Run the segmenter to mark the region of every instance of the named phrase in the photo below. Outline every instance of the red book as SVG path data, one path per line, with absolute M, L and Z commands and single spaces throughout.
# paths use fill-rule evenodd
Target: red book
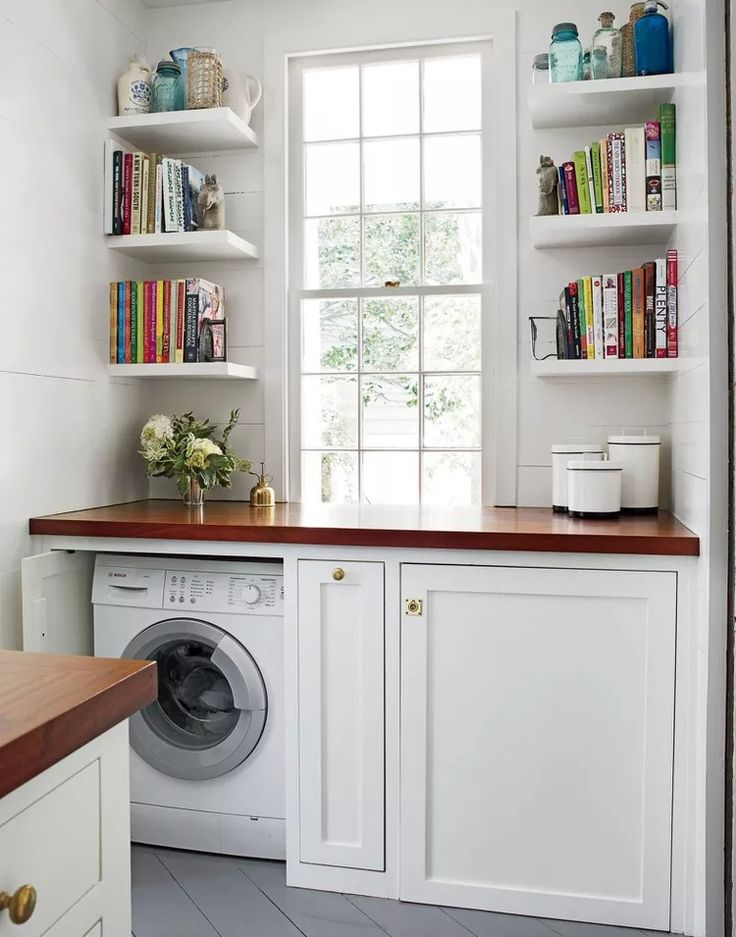
M 678 358 L 678 259 L 676 250 L 668 250 L 667 255 L 667 358 Z
M 186 284 L 185 280 L 181 279 L 177 281 L 178 291 L 177 318 L 177 327 L 175 351 L 175 361 L 183 361 L 184 333 L 184 318 L 186 291 Z
M 168 363 L 173 360 L 170 354 L 171 346 L 170 321 L 171 297 L 171 290 L 172 282 L 166 279 L 163 284 L 163 315 L 162 358 L 162 363 Z
M 124 363 L 128 364 L 131 363 L 131 281 L 125 281 L 124 286 Z
M 132 191 L 133 153 L 124 153 L 123 183 L 122 218 L 122 234 L 127 235 L 131 234 Z
M 567 197 L 568 214 L 580 214 L 580 209 L 578 195 L 575 167 L 573 162 L 568 161 L 562 164 L 562 168 L 565 182 L 565 190 Z
M 619 273 L 617 277 L 618 301 L 618 341 L 619 357 L 624 359 L 625 355 L 625 281 L 623 273 Z
M 150 309 L 149 281 L 144 281 L 143 288 L 143 310 L 142 314 L 143 332 L 143 363 L 150 363 L 149 358 L 150 328 L 150 323 L 149 319 Z
M 149 363 L 156 363 L 156 281 L 149 281 Z

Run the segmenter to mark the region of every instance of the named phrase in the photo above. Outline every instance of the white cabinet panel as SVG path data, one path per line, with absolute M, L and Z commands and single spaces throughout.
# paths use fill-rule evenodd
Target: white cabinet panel
M 422 614 L 402 618 L 401 898 L 560 918 L 669 929 L 676 590 L 676 573 L 404 565 L 402 575 L 403 598 L 422 600 Z
M 71 553 L 58 550 L 22 559 L 23 650 L 50 653 L 91 655 L 93 651 L 93 625 L 91 595 L 94 553 L 81 552 Z
M 384 569 L 381 562 L 337 563 L 305 560 L 298 563 L 299 638 L 299 809 L 300 861 L 377 871 L 384 870 Z

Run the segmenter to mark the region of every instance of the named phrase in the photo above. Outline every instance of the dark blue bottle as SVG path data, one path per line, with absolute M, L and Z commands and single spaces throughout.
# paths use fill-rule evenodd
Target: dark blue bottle
M 668 19 L 658 10 L 659 6 L 668 9 L 667 4 L 659 0 L 646 0 L 644 14 L 634 23 L 634 41 L 635 71 L 637 76 L 668 74 L 673 72 L 672 45 Z

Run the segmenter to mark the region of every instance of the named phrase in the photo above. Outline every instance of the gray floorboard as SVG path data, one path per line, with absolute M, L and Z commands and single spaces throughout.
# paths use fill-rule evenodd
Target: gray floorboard
M 132 851 L 132 893 L 133 929 L 137 937 L 218 937 L 217 933 L 193 901 L 189 898 L 160 861 L 154 852 L 146 849 L 136 848 Z
M 446 913 L 454 920 L 461 924 L 476 937 L 554 937 L 554 935 L 544 923 L 534 918 L 468 909 L 445 908 Z
M 657 932 L 649 931 L 642 931 L 635 929 L 618 927 L 610 925 L 592 924 L 581 922 L 573 922 L 549 919 L 545 919 L 544 923 L 561 937 L 640 937 L 644 934 L 653 935 Z
M 301 933 L 264 894 L 231 860 L 207 855 L 163 850 L 157 853 L 160 859 L 171 874 L 205 915 L 222 937 L 301 937 Z
M 441 908 L 386 899 L 349 895 L 348 899 L 392 937 L 471 937 L 471 933 L 464 926 L 453 919 Z
M 237 864 L 246 874 L 284 913 L 307 937 L 385 937 L 386 932 L 380 928 L 341 894 L 321 892 L 298 888 L 288 888 L 285 883 L 285 866 L 280 863 L 267 863 L 250 860 L 243 860 Z

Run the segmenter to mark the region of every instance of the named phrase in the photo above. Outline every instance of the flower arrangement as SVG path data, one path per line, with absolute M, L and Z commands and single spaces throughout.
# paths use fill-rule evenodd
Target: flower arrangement
M 229 437 L 238 420 L 239 409 L 231 411 L 229 421 L 219 438 L 216 434 L 219 428 L 208 419 L 198 420 L 191 411 L 179 416 L 152 415 L 143 427 L 140 438 L 140 455 L 145 459 L 148 477 L 175 477 L 178 491 L 187 503 L 202 504 L 204 491 L 218 487 L 231 488 L 233 472 L 249 472 L 252 462 L 237 457 L 230 446 Z

